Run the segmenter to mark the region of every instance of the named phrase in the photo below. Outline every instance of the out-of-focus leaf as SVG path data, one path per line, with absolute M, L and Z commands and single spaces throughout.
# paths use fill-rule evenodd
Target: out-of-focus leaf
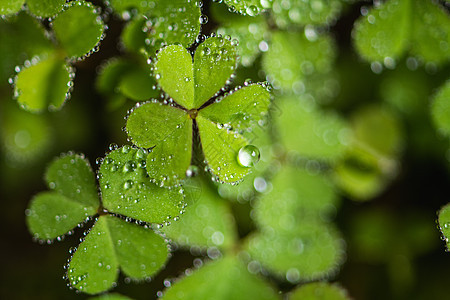
M 99 13 L 95 7 L 89 3 L 84 1 L 71 1 L 65 10 L 56 16 L 52 22 L 52 28 L 59 43 L 65 52 L 66 56 L 73 58 L 81 58 L 94 51 L 102 38 L 104 29 L 104 25 Z
M 30 12 L 34 15 L 45 18 L 54 16 L 62 10 L 64 5 L 66 2 L 66 0 L 26 0 L 27 7 Z
M 350 300 L 347 291 L 343 288 L 336 284 L 332 284 L 324 282 L 316 282 L 303 285 L 297 288 L 289 294 L 288 299 L 291 300 Z
M 272 286 L 256 275 L 249 273 L 246 267 L 236 257 L 230 256 L 216 261 L 209 262 L 204 266 L 190 275 L 179 280 L 170 288 L 166 290 L 162 299 L 166 300 L 179 299 L 206 299 L 213 295 L 215 300 L 242 299 L 280 299 Z
M 434 97 L 431 107 L 431 113 L 435 126 L 442 135 L 450 136 L 450 79 L 442 86 Z
M 15 94 L 20 105 L 24 109 L 31 112 L 41 112 L 47 109 L 54 111 L 60 109 L 63 105 L 68 96 L 73 77 L 73 72 L 64 60 L 54 55 L 37 62 L 29 67 L 23 69 L 17 76 L 15 82 Z
M 186 195 L 187 207 L 186 211 L 180 218 L 180 220 L 173 222 L 168 226 L 161 229 L 167 236 L 178 244 L 183 247 L 199 246 L 200 247 L 217 247 L 223 249 L 230 249 L 234 244 L 237 238 L 233 217 L 226 203 L 208 183 L 198 177 L 187 179 L 184 187 Z

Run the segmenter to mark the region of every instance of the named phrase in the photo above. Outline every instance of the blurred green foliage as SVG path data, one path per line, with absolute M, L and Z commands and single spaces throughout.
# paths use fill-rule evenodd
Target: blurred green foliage
M 427 0 L 381 1 L 320 0 L 140 1 L 24 1 L 7 1 L 0 6 L 0 194 L 5 243 L 3 248 L 0 299 L 84 298 L 65 287 L 63 266 L 69 247 L 74 254 L 66 275 L 71 286 L 94 294 L 117 285 L 114 291 L 132 298 L 204 299 L 212 295 L 218 299 L 258 298 L 323 299 L 445 299 L 450 256 L 446 253 L 450 224 L 448 209 L 450 171 L 449 166 L 450 98 L 449 93 L 450 23 L 448 2 Z M 157 189 L 147 178 L 145 159 L 140 156 L 128 177 L 111 172 L 114 162 L 125 168 L 139 150 L 125 146 L 129 152 L 122 155 L 113 144 L 105 159 L 93 160 L 104 155 L 110 143 L 127 144 L 124 115 L 138 102 L 153 99 L 163 102 L 170 96 L 191 108 L 193 102 L 200 105 L 225 85 L 231 89 L 245 82 L 243 89 L 257 86 L 251 82 L 267 80 L 273 85 L 269 119 L 259 118 L 249 126 L 247 116 L 255 117 L 255 111 L 233 115 L 231 122 L 248 142 L 258 148 L 262 158 L 238 186 L 211 182 L 211 172 L 191 167 L 183 187 L 187 207 L 182 202 L 178 190 Z M 197 52 L 211 50 L 207 35 L 219 33 L 236 46 L 239 56 L 235 75 L 228 81 L 229 71 L 211 75 L 206 62 L 197 63 Z M 173 44 L 195 58 L 192 85 L 204 86 L 202 93 L 186 93 L 174 80 L 160 80 L 160 69 L 181 68 L 186 63 L 171 56 L 164 61 L 159 47 Z M 73 157 L 80 165 L 67 170 L 55 160 L 47 169 L 46 181 L 52 191 L 40 193 L 29 203 L 33 195 L 45 189 L 42 175 L 51 158 L 69 150 L 85 153 L 88 158 Z M 205 114 L 219 123 L 231 108 L 217 102 Z M 25 210 L 31 231 L 42 235 L 34 237 L 50 244 L 55 237 L 60 242 L 48 248 L 33 242 L 25 226 Z M 199 117 L 197 126 L 208 129 L 208 138 L 217 144 L 216 129 Z M 77 195 L 86 188 L 92 201 L 84 208 Z M 99 172 L 99 187 L 82 180 L 94 177 L 89 165 Z M 155 198 L 154 210 L 146 210 L 139 199 Z M 193 153 L 203 153 L 197 136 L 189 146 Z M 118 294 L 105 295 L 98 299 L 129 299 Z M 158 131 L 163 134 L 168 123 L 163 117 Z M 115 217 L 102 215 L 103 207 L 119 215 Z M 76 226 L 92 229 L 85 238 L 81 229 Z M 74 218 L 65 219 L 69 211 L 78 212 Z M 121 206 L 124 198 L 134 197 L 126 206 Z M 231 47 L 224 50 L 222 57 L 230 56 Z M 53 190 L 52 182 L 66 188 Z M 43 223 L 36 215 L 52 219 Z M 227 95 L 221 89 L 219 99 Z M 168 249 L 172 259 L 166 261 Z

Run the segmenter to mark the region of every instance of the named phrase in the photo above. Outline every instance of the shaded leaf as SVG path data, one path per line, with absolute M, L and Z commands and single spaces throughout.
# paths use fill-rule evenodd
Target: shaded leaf
M 222 37 L 213 37 L 207 39 L 197 47 L 194 57 L 194 86 L 195 92 L 194 107 L 198 108 L 217 93 L 223 87 L 228 83 L 236 68 L 237 53 L 236 48 L 231 41 Z
M 187 206 L 186 212 L 181 216 L 180 220 L 173 222 L 168 226 L 162 228 L 161 230 L 167 237 L 171 239 L 179 245 L 183 247 L 199 246 L 200 247 L 216 247 L 224 249 L 230 249 L 236 241 L 236 231 L 233 217 L 229 209 L 227 204 L 205 180 L 197 177 L 188 179 L 183 186 L 185 190 Z
M 450 205 L 448 204 L 441 208 L 441 209 L 438 214 L 438 218 L 439 226 L 441 232 L 444 237 L 447 247 L 448 250 L 449 248 L 450 226 Z
M 108 216 L 100 216 L 83 241 L 78 247 L 71 259 L 67 271 L 67 275 L 70 285 L 83 292 L 90 294 L 96 294 L 112 288 L 117 280 L 119 272 L 119 262 L 115 252 L 113 240 L 111 239 L 110 230 L 108 224 Z
M 442 86 L 434 97 L 431 107 L 431 115 L 435 126 L 442 135 L 450 136 L 450 79 Z
M 67 65 L 63 59 L 52 55 L 24 69 L 17 75 L 15 83 L 15 93 L 18 102 L 23 109 L 32 112 L 41 112 L 47 109 L 52 110 L 57 110 L 61 108 L 68 96 L 73 75 L 71 68 Z
M 33 198 L 27 211 L 27 224 L 30 231 L 34 236 L 34 237 L 42 240 L 45 239 L 53 239 L 65 234 L 84 221 L 89 217 L 94 215 L 97 210 L 95 207 L 87 206 L 79 202 L 69 198 L 59 193 L 53 192 L 41 192 Z
M 194 91 L 193 68 L 192 58 L 188 51 L 181 45 L 170 45 L 159 51 L 157 55 L 157 60 L 155 64 L 155 76 L 157 79 L 158 83 L 164 91 L 180 105 L 188 109 L 194 108 Z
M 99 179 L 102 195 L 103 205 L 108 211 L 137 219 L 143 221 L 153 223 L 162 223 L 167 222 L 176 217 L 180 214 L 184 207 L 183 194 L 177 189 L 172 189 L 160 188 L 150 182 L 147 173 L 146 163 L 147 155 L 147 151 L 125 146 L 111 152 L 106 156 L 101 165 L 99 171 Z
M 218 180 L 229 183 L 238 182 L 249 172 L 249 168 L 241 166 L 238 161 L 239 150 L 249 143 L 240 135 L 227 130 L 225 127 L 218 128 L 217 124 L 214 123 L 198 115 L 197 119 L 203 151 L 205 159 L 211 172 L 218 177 Z
M 213 295 L 215 299 L 219 300 L 238 299 L 280 299 L 272 286 L 256 275 L 249 273 L 246 267 L 235 257 L 225 257 L 217 261 L 211 261 L 201 268 L 195 271 L 189 276 L 183 278 L 178 281 L 170 288 L 166 290 L 162 299 L 166 300 L 177 299 L 206 299 Z
M 122 94 L 131 99 L 137 101 L 143 101 L 159 95 L 159 91 L 156 87 L 156 82 L 154 78 L 150 73 L 150 71 L 138 65 L 134 65 L 130 68 L 123 74 L 119 84 L 118 88 Z
M 250 84 L 252 85 L 245 86 L 226 95 L 212 104 L 206 107 L 199 112 L 199 114 L 216 123 L 223 124 L 229 124 L 234 128 L 242 131 L 250 129 L 252 125 L 255 126 L 267 116 L 271 96 L 267 88 L 260 84 Z
M 145 42 L 147 35 L 143 30 L 147 19 L 140 15 L 128 22 L 123 30 L 121 34 L 121 40 L 123 44 L 128 51 L 132 51 L 136 53 L 141 54 L 145 51 L 148 46 Z
M 52 23 L 52 27 L 56 37 L 60 45 L 64 50 L 67 56 L 73 58 L 80 58 L 92 52 L 102 38 L 104 29 L 104 25 L 99 13 L 95 7 L 89 3 L 84 1 L 74 1 L 69 3 L 66 9 L 55 17 Z
M 45 18 L 54 16 L 62 10 L 64 5 L 67 2 L 64 0 L 26 0 L 27 7 L 30 12 L 34 15 Z
M 325 282 L 315 282 L 300 286 L 291 292 L 288 297 L 289 300 L 351 300 L 346 290 L 338 285 Z

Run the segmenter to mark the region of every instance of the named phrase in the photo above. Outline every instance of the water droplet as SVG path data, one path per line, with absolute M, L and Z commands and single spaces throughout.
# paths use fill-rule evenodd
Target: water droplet
M 133 184 L 133 181 L 131 180 L 127 180 L 124 184 L 123 188 L 127 190 L 131 188 L 132 188 Z
M 186 176 L 189 177 L 193 177 L 197 176 L 199 172 L 199 168 L 197 166 L 193 165 L 191 165 L 186 171 Z
M 260 157 L 260 153 L 259 149 L 255 146 L 251 145 L 246 145 L 239 150 L 238 157 L 237 159 L 239 164 L 245 167 L 251 167 L 255 165 L 259 161 Z

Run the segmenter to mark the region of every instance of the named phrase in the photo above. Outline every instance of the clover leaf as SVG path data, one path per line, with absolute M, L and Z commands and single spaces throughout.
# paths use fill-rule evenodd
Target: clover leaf
M 67 59 L 76 59 L 81 60 L 93 52 L 102 38 L 105 27 L 98 11 L 96 7 L 85 1 L 72 1 L 64 6 L 63 11 L 56 15 L 50 23 L 52 27 L 57 45 L 52 53 L 39 57 L 35 57 L 30 61 L 25 61 L 25 67 L 21 70 L 19 69 L 14 81 L 15 97 L 22 108 L 28 111 L 37 113 L 42 112 L 47 108 L 52 111 L 61 109 L 66 100 L 69 98 L 75 74 L 73 69 Z
M 147 161 L 148 176 L 160 186 L 175 186 L 185 177 L 185 173 L 191 163 L 192 153 L 193 137 L 199 134 L 206 165 L 219 181 L 230 183 L 239 182 L 249 171 L 248 162 L 238 160 L 241 149 L 248 145 L 248 141 L 240 133 L 244 131 L 251 131 L 253 125 L 265 118 L 270 101 L 270 94 L 265 84 L 253 84 L 242 87 L 222 96 L 218 97 L 230 79 L 236 67 L 236 48 L 230 40 L 220 37 L 212 37 L 204 41 L 197 49 L 194 55 L 194 62 L 188 51 L 182 45 L 170 45 L 158 51 L 155 67 L 155 78 L 162 89 L 171 97 L 166 104 L 154 101 L 139 105 L 129 114 L 126 127 L 127 132 L 132 142 L 139 147 L 152 148 L 152 154 Z M 260 153 L 255 151 L 250 154 L 256 158 Z M 215 102 L 209 100 L 215 97 Z
M 349 300 L 350 298 L 347 291 L 343 288 L 337 284 L 333 284 L 325 282 L 316 282 L 302 285 L 289 293 L 288 300 L 345 300 Z
M 235 256 L 227 256 L 216 261 L 209 262 L 199 269 L 194 271 L 192 274 L 181 279 L 172 286 L 166 290 L 162 299 L 166 300 L 179 299 L 208 299 L 210 295 L 214 295 L 214 299 L 220 300 L 231 299 L 280 299 L 272 286 L 257 275 L 250 273 L 245 265 Z
M 148 154 L 143 150 L 125 146 L 108 154 L 101 164 L 99 175 L 102 205 L 100 201 L 94 175 L 88 161 L 81 155 L 69 153 L 53 161 L 47 170 L 45 178 L 51 191 L 43 192 L 35 196 L 26 212 L 28 226 L 35 238 L 41 240 L 58 238 L 86 220 L 95 217 L 95 223 L 73 255 L 67 267 L 67 278 L 73 287 L 89 294 L 100 293 L 112 287 L 117 280 L 119 268 L 128 276 L 137 280 L 151 277 L 165 264 L 169 254 L 166 239 L 146 227 L 131 223 L 112 213 L 121 213 L 125 217 L 132 217 L 142 221 L 161 223 L 170 220 L 169 213 L 176 217 L 184 205 L 183 196 L 178 191 L 159 188 L 148 182 L 145 169 L 145 159 Z
M 450 35 L 449 33 L 450 23 L 447 12 L 438 4 L 431 1 L 424 1 L 408 0 L 404 1 L 394 0 L 389 0 L 369 10 L 366 15 L 360 17 L 354 25 L 354 44 L 359 54 L 366 60 L 372 62 L 383 62 L 387 68 L 391 68 L 395 67 L 396 61 L 402 57 L 407 51 L 425 60 L 441 64 L 448 62 L 449 58 L 447 45 L 450 43 Z

